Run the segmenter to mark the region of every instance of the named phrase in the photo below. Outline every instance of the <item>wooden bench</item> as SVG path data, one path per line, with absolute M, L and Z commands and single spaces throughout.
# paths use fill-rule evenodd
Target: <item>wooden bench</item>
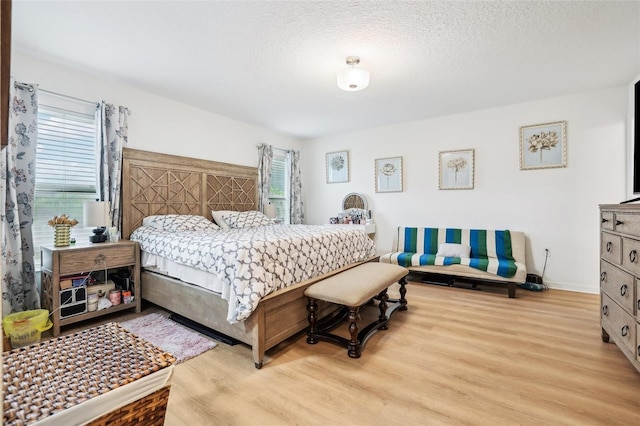
M 327 341 L 347 348 L 348 357 L 359 358 L 363 347 L 370 336 L 380 329 L 387 329 L 390 316 L 397 310 L 407 310 L 406 289 L 406 276 L 409 272 L 406 268 L 396 265 L 369 262 L 360 265 L 323 280 L 308 287 L 305 291 L 308 301 L 307 309 L 309 326 L 307 334 L 307 343 L 314 344 L 321 340 Z M 375 299 L 377 300 L 380 313 L 378 319 L 372 322 L 359 331 L 358 322 L 360 318 L 360 307 Z M 331 318 L 322 324 L 317 324 L 317 312 L 318 308 L 317 299 L 343 306 L 339 314 Z M 350 340 L 329 332 L 341 323 L 345 318 L 349 320 Z M 400 298 L 396 300 L 389 300 L 386 289 L 394 283 L 400 283 Z

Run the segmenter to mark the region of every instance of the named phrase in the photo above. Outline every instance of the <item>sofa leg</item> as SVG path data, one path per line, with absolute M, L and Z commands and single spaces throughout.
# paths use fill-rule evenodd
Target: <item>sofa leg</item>
M 516 288 L 516 284 L 512 282 L 509 282 L 508 285 L 508 297 L 511 298 L 515 298 Z

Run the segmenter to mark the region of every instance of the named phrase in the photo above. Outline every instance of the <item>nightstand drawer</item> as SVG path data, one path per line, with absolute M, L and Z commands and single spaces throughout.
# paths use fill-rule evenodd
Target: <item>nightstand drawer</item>
M 136 263 L 135 248 L 135 244 L 114 244 L 109 246 L 84 249 L 85 250 L 72 250 L 60 252 L 59 261 L 60 275 L 65 275 L 91 271 L 129 265 Z

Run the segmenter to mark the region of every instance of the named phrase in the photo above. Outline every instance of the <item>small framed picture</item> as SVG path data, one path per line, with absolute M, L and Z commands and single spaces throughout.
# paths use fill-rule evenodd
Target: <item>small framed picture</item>
M 556 122 L 524 126 L 520 127 L 520 170 L 566 167 L 567 162 L 567 147 L 566 120 Z
M 341 183 L 349 181 L 349 158 L 348 151 L 330 152 L 326 154 L 326 177 L 327 183 Z
M 439 153 L 439 190 L 466 189 L 474 189 L 474 149 L 464 149 L 466 150 L 443 151 Z
M 403 192 L 403 170 L 402 157 L 390 157 L 392 158 L 375 159 L 375 192 Z

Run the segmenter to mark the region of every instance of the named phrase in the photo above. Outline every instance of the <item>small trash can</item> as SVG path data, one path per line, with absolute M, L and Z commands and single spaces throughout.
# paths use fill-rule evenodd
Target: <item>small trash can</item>
M 39 309 L 41 310 L 30 310 L 7 315 L 3 320 L 3 326 L 5 334 L 9 337 L 12 348 L 17 348 L 40 342 L 41 332 L 45 331 L 52 327 L 52 323 L 49 319 L 49 310 Z

